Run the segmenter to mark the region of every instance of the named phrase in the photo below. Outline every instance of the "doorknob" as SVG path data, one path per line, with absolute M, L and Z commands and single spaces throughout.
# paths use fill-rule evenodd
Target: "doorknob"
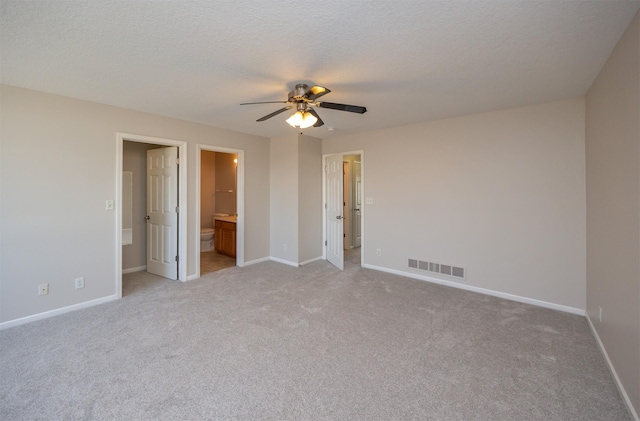
M 359 208 L 355 208 L 354 211 L 360 211 L 360 209 Z
M 145 218 L 146 220 L 150 220 L 150 216 L 148 214 Z
M 335 217 L 337 218 L 335 219 L 345 219 L 345 217 L 339 215 Z

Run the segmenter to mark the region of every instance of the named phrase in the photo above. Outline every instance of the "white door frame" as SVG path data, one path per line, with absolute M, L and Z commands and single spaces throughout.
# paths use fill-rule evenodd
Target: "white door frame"
M 115 259 L 116 273 L 115 286 L 117 298 L 122 298 L 122 193 L 123 149 L 124 141 L 172 146 L 178 147 L 180 162 L 179 166 L 178 203 L 180 210 L 178 217 L 179 230 L 178 235 L 178 253 L 179 257 L 178 268 L 178 281 L 187 281 L 187 235 L 188 231 L 187 220 L 187 142 L 176 140 L 124 133 L 116 133 L 116 170 L 115 179 L 116 215 L 116 221 L 115 226 L 116 230 Z
M 348 155 L 360 155 L 361 159 L 361 192 L 363 199 L 365 196 L 365 163 L 364 150 L 355 150 L 357 151 L 337 152 L 335 153 L 323 154 L 322 165 L 322 248 L 322 256 L 324 260 L 327 260 L 326 247 L 326 240 L 327 242 L 326 232 L 327 228 L 326 223 L 326 211 L 325 204 L 327 199 L 326 194 L 326 165 L 327 157 L 337 155 L 342 155 L 342 159 Z M 365 245 L 365 210 L 366 206 L 361 206 L 361 230 L 360 265 L 364 267 Z
M 201 195 L 200 191 L 201 185 L 201 156 L 203 150 L 207 151 L 234 154 L 236 154 L 238 159 L 237 166 L 237 207 L 236 238 L 236 266 L 244 267 L 244 170 L 244 150 L 202 144 L 198 144 L 196 158 L 196 198 L 195 203 L 197 236 L 195 236 L 196 264 L 196 278 L 200 278 L 200 211 Z

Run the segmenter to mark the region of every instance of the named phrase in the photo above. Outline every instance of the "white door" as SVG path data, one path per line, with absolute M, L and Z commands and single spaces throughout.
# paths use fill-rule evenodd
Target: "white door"
M 175 280 L 177 279 L 178 257 L 177 237 L 178 231 L 178 166 L 177 162 L 178 152 L 178 147 L 166 147 L 147 151 L 147 272 Z
M 327 239 L 326 250 L 327 260 L 342 271 L 344 267 L 344 259 L 343 240 L 344 234 L 343 217 L 343 164 L 342 155 L 333 155 L 326 158 L 326 230 L 326 241 Z
M 361 176 L 361 162 L 355 160 L 353 168 L 353 177 L 354 181 L 353 196 L 354 194 L 353 202 L 354 204 L 352 221 L 353 231 L 353 246 L 356 248 L 361 246 L 361 212 L 362 189 Z

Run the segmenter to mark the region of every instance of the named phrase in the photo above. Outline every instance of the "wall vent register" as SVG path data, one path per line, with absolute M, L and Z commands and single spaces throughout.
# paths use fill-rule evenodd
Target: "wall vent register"
M 453 277 L 461 278 L 465 278 L 465 268 L 437 263 L 418 260 L 416 259 L 408 259 L 408 267 L 411 268 L 436 273 Z

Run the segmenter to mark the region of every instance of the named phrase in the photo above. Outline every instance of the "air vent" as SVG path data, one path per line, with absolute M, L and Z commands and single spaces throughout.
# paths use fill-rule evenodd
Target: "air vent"
M 408 259 L 408 267 L 410 268 L 437 273 L 453 277 L 461 278 L 465 278 L 465 268 L 449 265 L 431 262 L 424 261 L 415 259 Z
M 465 272 L 464 268 L 458 267 L 453 267 L 452 270 L 452 276 L 462 278 L 466 277 L 465 276 Z

